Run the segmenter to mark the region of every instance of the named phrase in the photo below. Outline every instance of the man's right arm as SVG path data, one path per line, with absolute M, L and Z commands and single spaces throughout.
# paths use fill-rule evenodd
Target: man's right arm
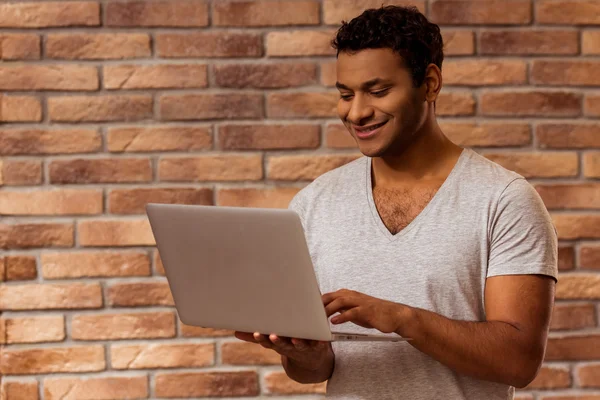
M 293 380 L 304 384 L 324 382 L 330 378 L 333 372 L 335 364 L 335 356 L 330 342 L 328 344 L 328 350 L 324 360 L 318 368 L 314 370 L 303 367 L 296 364 L 293 359 L 284 355 L 281 355 L 281 359 L 283 367 L 287 375 Z

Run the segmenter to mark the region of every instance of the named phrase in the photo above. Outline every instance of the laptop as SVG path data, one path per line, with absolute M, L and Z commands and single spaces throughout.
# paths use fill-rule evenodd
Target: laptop
M 299 216 L 294 210 L 276 209 L 147 203 L 146 211 L 179 317 L 183 323 L 194 326 L 278 335 L 287 337 L 325 341 L 402 341 L 409 340 L 394 334 L 367 334 L 331 331 Z

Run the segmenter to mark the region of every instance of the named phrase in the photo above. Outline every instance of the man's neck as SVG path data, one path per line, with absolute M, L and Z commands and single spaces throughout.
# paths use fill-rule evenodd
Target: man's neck
M 373 158 L 372 173 L 377 185 L 392 186 L 398 182 L 424 183 L 428 181 L 434 181 L 445 180 L 461 154 L 462 148 L 451 142 L 443 133 L 434 120 L 430 126 L 424 126 L 424 131 L 418 134 L 418 136 L 402 154 Z

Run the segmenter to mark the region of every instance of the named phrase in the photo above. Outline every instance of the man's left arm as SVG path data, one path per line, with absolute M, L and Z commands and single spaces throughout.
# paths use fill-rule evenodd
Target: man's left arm
M 484 295 L 485 321 L 465 321 L 453 320 L 431 311 L 374 298 L 354 291 L 343 290 L 323 295 L 328 317 L 338 311 L 344 312 L 332 320 L 332 323 L 353 322 L 364 327 L 377 329 L 383 332 L 395 332 L 404 337 L 411 338 L 411 345 L 459 373 L 486 380 L 502 383 L 521 388 L 530 383 L 538 373 L 544 356 L 554 297 L 557 274 L 557 235 L 543 202 L 533 187 L 523 179 L 516 179 L 506 187 L 499 199 L 490 229 L 490 246 Z
M 548 276 L 530 275 L 507 275 L 488 278 L 485 291 L 486 321 L 478 322 L 452 320 L 430 311 L 400 306 L 398 322 L 397 334 L 414 339 L 410 341 L 413 346 L 456 371 L 476 378 L 508 384 L 520 388 L 525 387 L 536 377 L 544 357 L 554 296 L 555 281 Z

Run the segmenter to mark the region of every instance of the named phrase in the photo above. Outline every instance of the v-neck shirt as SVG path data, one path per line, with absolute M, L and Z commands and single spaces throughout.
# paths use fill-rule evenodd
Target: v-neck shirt
M 478 321 L 485 321 L 484 287 L 486 279 L 491 276 L 518 274 L 543 274 L 557 279 L 557 235 L 549 214 L 536 190 L 520 175 L 504 168 L 465 147 L 447 178 L 421 212 L 400 232 L 392 234 L 383 223 L 373 199 L 371 175 L 372 159 L 364 156 L 320 176 L 300 191 L 288 205 L 300 215 L 321 293 L 326 293 L 346 288 L 387 300 L 432 311 L 452 319 Z M 458 374 L 405 342 L 332 342 L 336 360 L 334 372 L 327 385 L 327 399 L 420 399 L 441 398 L 464 399 L 513 399 L 514 388 L 507 385 L 478 380 Z M 350 323 L 330 326 L 332 330 L 361 333 L 381 333 Z

